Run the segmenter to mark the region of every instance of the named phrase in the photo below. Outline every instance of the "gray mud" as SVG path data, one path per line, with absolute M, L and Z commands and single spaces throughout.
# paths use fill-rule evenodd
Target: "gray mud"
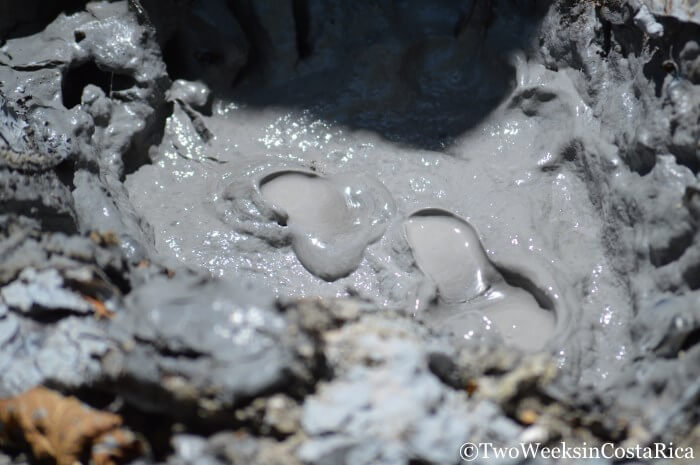
M 700 409 L 700 4 L 694 1 L 523 1 L 355 2 L 307 0 L 66 2 L 64 8 L 31 0 L 0 4 L 0 395 L 9 397 L 42 383 L 118 413 L 150 444 L 143 463 L 458 464 L 462 442 L 617 444 L 628 448 L 660 441 L 698 448 Z M 7 463 L 27 461 L 13 451 Z

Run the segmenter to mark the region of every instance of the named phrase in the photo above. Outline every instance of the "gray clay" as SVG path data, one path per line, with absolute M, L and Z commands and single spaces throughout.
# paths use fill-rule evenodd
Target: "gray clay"
M 307 0 L 50 2 L 11 0 L 0 4 L 0 390 L 3 398 L 42 384 L 115 409 L 154 446 L 139 462 L 178 464 L 458 464 L 461 443 L 483 441 L 501 445 L 562 440 L 597 445 L 610 441 L 625 447 L 662 441 L 698 448 L 700 349 L 700 4 L 696 1 L 425 1 L 364 2 Z M 0 454 L 2 463 L 22 463 L 27 457 Z

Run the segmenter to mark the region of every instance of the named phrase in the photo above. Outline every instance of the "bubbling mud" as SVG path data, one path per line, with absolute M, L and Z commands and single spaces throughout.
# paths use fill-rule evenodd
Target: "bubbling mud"
M 422 83 L 450 81 L 452 73 L 424 64 L 431 73 L 417 80 L 375 72 L 391 57 L 423 67 L 420 57 L 388 40 L 364 53 L 356 66 L 326 69 L 326 62 L 309 57 L 284 80 L 261 84 L 251 78 L 232 95 L 212 91 L 211 108 L 199 113 L 202 92 L 181 82 L 170 96 L 173 106 L 160 144 L 150 149 L 151 163 L 126 176 L 125 185 L 133 210 L 153 227 L 153 251 L 161 260 L 174 260 L 227 280 L 249 279 L 268 288 L 275 297 L 360 297 L 382 308 L 415 315 L 434 328 L 444 328 L 459 337 L 530 350 L 547 349 L 565 370 L 583 365 L 602 367 L 581 372 L 581 383 L 597 385 L 619 366 L 619 354 L 630 346 L 627 324 L 632 316 L 628 293 L 617 277 L 604 248 L 606 228 L 576 158 L 578 153 L 592 153 L 610 176 L 623 165 L 611 141 L 578 89 L 578 76 L 551 69 L 524 52 L 507 53 L 498 48 L 498 65 L 480 53 L 475 65 L 489 71 L 489 78 L 471 68 L 463 70 L 474 80 L 459 83 L 459 92 L 439 95 L 451 101 L 434 120 L 425 112 L 434 105 L 433 90 Z M 417 212 L 438 209 L 459 222 L 462 234 L 474 234 L 464 223 L 479 231 L 474 262 L 459 259 L 464 250 L 443 253 L 450 266 L 432 267 L 406 236 L 406 219 L 418 220 Z M 391 107 L 399 100 L 408 104 L 414 94 L 427 98 L 419 108 Z M 485 110 L 472 99 L 473 95 L 498 95 Z M 438 56 L 444 44 L 430 40 L 424 44 L 429 56 Z M 442 135 L 425 126 L 462 128 Z M 288 96 L 302 99 L 287 107 L 275 99 Z M 366 101 L 371 94 L 372 112 L 354 105 Z M 383 98 L 372 93 L 383 86 L 392 91 Z M 414 134 L 407 138 L 395 137 L 397 128 Z M 615 313 L 615 324 L 608 324 L 602 313 Z M 512 23 L 497 26 L 510 38 Z M 457 243 L 465 238 L 446 236 L 443 241 Z M 472 277 L 481 268 L 481 281 Z M 504 72 L 495 75 L 492 65 Z
M 174 463 L 236 458 L 221 449 L 220 428 L 251 425 L 241 439 L 249 462 L 272 461 L 270 439 L 288 459 L 311 465 L 326 463 L 452 463 L 465 437 L 488 437 L 502 445 L 536 438 L 631 444 L 659 441 L 691 444 L 700 388 L 700 204 L 698 136 L 700 76 L 698 1 L 624 0 L 618 2 L 413 0 L 382 2 L 243 0 L 45 2 L 25 0 L 21 8 L 0 8 L 0 204 L 0 288 L 0 395 L 15 394 L 42 383 L 86 396 L 88 402 L 120 398 L 130 419 L 140 412 L 156 413 L 156 421 L 184 425 L 189 434 L 160 435 L 147 462 Z M 274 420 L 247 425 L 258 409 L 272 407 L 291 429 Z M 467 396 L 462 390 L 466 379 L 479 383 L 479 395 Z M 540 417 L 533 425 L 520 414 L 528 409 Z M 303 297 L 319 299 L 312 305 L 288 302 Z M 543 351 L 545 356 L 521 357 L 523 351 Z M 396 436 L 397 411 L 405 428 Z M 156 451 L 176 449 L 172 459 Z M 283 411 L 272 402 L 284 396 Z
M 482 318 L 484 331 L 496 330 L 508 345 L 527 351 L 540 350 L 546 345 L 554 331 L 554 315 L 550 311 L 540 308 L 534 297 L 528 291 L 509 285 L 489 260 L 474 229 L 466 222 L 447 213 L 436 210 L 427 210 L 413 215 L 405 224 L 406 235 L 419 268 L 433 281 L 437 289 L 437 302 L 427 313 L 426 321 L 432 326 L 450 332 L 458 338 L 469 338 L 473 336 L 475 327 L 475 312 Z
M 445 215 L 423 216 L 411 217 L 405 225 L 407 237 L 419 266 L 437 285 L 439 298 L 446 303 L 463 303 L 483 293 L 489 288 L 491 279 L 496 273 L 485 254 L 476 233 L 470 225 L 455 218 Z
M 380 211 L 391 211 L 391 200 L 379 201 L 379 211 L 375 210 L 374 192 L 386 190 L 382 187 L 372 190 L 351 176 L 338 176 L 327 179 L 311 174 L 298 172 L 285 172 L 274 174 L 264 179 L 260 186 L 263 199 L 269 202 L 272 210 L 278 215 L 280 224 L 289 228 L 294 250 L 301 263 L 313 274 L 329 282 L 348 275 L 356 269 L 362 259 L 365 246 L 381 237 L 385 224 Z

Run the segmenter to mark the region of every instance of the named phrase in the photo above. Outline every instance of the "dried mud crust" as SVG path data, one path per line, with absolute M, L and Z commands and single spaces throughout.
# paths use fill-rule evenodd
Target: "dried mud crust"
M 96 464 L 129 461 L 120 454 L 96 456 L 104 432 L 125 425 L 140 438 L 139 463 L 386 464 L 459 463 L 459 446 L 466 441 L 509 445 L 524 441 L 600 444 L 609 441 L 625 446 L 663 441 L 697 449 L 700 389 L 700 235 L 699 137 L 700 133 L 700 28 L 692 3 L 644 2 L 534 2 L 543 15 L 525 49 L 528 60 L 567 78 L 602 129 L 606 150 L 576 138 L 556 152 L 543 170 L 569 170 L 585 183 L 588 197 L 605 224 L 601 242 L 629 299 L 630 319 L 620 331 L 630 342 L 599 383 L 584 380 L 600 368 L 589 355 L 601 343 L 589 328 L 575 328 L 572 337 L 582 346 L 575 359 L 524 354 L 484 341 L 458 346 L 402 312 L 386 310 L 359 298 L 280 300 L 245 279 L 227 282 L 158 255 L 150 222 L 137 213 L 122 181 L 158 155 L 152 148 L 170 137 L 167 124 L 187 127 L 182 144 L 214 137 L 205 122 L 212 109 L 207 87 L 172 79 L 201 79 L 215 93 L 231 86 L 249 86 L 259 78 L 281 81 L 309 57 L 331 53 L 353 27 L 371 34 L 375 24 L 348 13 L 341 1 L 329 3 L 318 17 L 314 1 L 179 2 L 141 1 L 77 4 L 62 13 L 31 0 L 0 14 L 0 214 L 0 398 L 0 421 L 6 453 L 0 464 L 47 458 L 69 465 L 91 451 Z M 450 35 L 483 39 L 504 2 L 492 1 L 463 11 Z M 75 396 L 102 412 L 62 441 L 51 434 L 71 417 L 51 416 L 60 403 L 83 413 L 78 401 L 40 388 L 41 384 Z M 513 103 L 535 118 L 552 95 L 531 89 L 513 97 Z M 20 402 L 46 411 L 48 417 L 19 415 L 6 408 Z M 335 26 L 323 18 L 341 12 L 347 23 Z M 407 18 L 396 12 L 372 11 L 379 18 Z M 432 148 L 449 145 L 450 137 L 439 136 Z M 402 138 L 395 126 L 385 130 L 387 138 Z M 617 313 L 600 314 L 617 325 Z

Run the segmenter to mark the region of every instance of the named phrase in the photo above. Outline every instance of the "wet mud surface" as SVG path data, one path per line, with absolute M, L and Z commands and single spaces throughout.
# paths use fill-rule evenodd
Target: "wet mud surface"
M 0 5 L 0 398 L 12 398 L 41 384 L 116 415 L 143 445 L 138 463 L 359 464 L 457 464 L 462 442 L 616 444 L 627 448 L 661 441 L 695 449 L 700 443 L 700 235 L 700 5 L 692 2 L 442 1 L 355 2 L 303 0 L 192 1 L 134 0 L 45 6 L 37 0 Z M 0 429 L 1 463 L 22 463 L 36 459 Z

